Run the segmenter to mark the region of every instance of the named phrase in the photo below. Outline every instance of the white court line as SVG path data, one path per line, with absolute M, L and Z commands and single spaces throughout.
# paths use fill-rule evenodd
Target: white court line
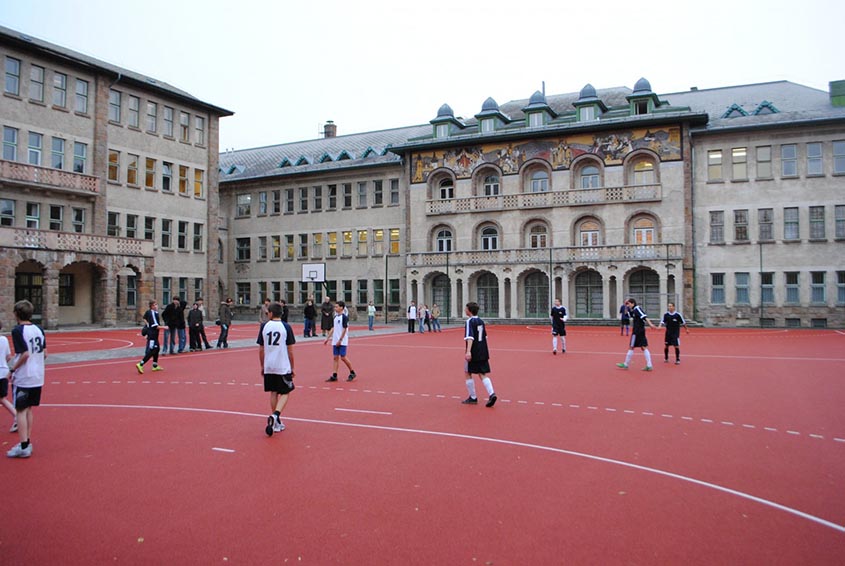
M 374 411 L 364 410 L 360 410 L 341 408 L 334 408 L 335 411 L 349 412 L 358 413 L 372 414 L 383 415 L 391 415 L 394 413 L 388 412 Z
M 228 453 L 234 453 L 235 451 L 234 449 L 230 449 L 215 447 L 214 448 L 213 446 L 212 451 L 216 451 Z
M 354 423 L 348 423 L 290 417 L 285 417 L 285 421 L 294 421 L 315 424 L 378 430 L 479 441 L 557 453 L 645 472 L 703 487 L 753 502 L 784 512 L 845 534 L 845 526 L 821 518 L 781 504 L 743 492 L 701 480 L 667 471 L 618 460 L 575 451 L 547 446 L 495 438 L 436 431 Z M 221 414 L 265 418 L 266 415 L 224 410 L 181 407 L 149 406 L 143 405 L 88 404 L 43 404 L 42 407 L 61 408 L 105 408 L 159 410 Z

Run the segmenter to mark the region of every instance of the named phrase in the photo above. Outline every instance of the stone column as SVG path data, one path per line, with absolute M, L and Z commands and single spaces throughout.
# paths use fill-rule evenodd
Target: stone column
M 47 267 L 44 269 L 43 300 L 42 324 L 45 329 L 57 329 L 59 320 L 58 303 L 58 292 L 59 282 L 58 284 L 59 269 L 55 267 Z

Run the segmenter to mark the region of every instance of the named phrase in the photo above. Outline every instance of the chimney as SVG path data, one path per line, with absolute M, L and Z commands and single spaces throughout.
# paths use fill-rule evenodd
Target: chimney
M 845 80 L 839 80 L 835 81 L 830 81 L 829 84 L 830 98 L 832 106 L 839 107 L 845 107 Z
M 336 137 L 337 133 L 337 127 L 332 120 L 328 120 L 324 126 L 324 138 L 332 138 Z

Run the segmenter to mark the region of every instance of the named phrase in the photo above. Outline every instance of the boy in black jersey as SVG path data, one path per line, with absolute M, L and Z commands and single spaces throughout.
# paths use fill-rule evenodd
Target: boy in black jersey
M 553 348 L 552 352 L 555 356 L 557 352 L 558 336 L 560 336 L 562 353 L 566 353 L 566 327 L 565 323 L 568 318 L 566 308 L 561 305 L 561 299 L 555 298 L 554 305 L 551 309 L 550 315 L 552 328 L 552 340 Z
M 465 370 L 466 386 L 470 396 L 461 403 L 475 406 L 478 402 L 474 379 L 476 375 L 481 381 L 489 395 L 486 407 L 493 407 L 497 400 L 497 396 L 494 391 L 492 382 L 487 375 L 490 371 L 487 337 L 483 320 L 478 317 L 479 305 L 474 302 L 468 302 L 464 313 L 469 317 L 465 326 Z
M 624 369 L 628 369 L 630 363 L 634 353 L 634 349 L 638 347 L 642 350 L 646 361 L 646 365 L 642 371 L 652 371 L 652 363 L 646 335 L 646 323 L 652 328 L 657 328 L 651 321 L 646 314 L 633 298 L 629 298 L 625 303 L 629 308 L 633 326 L 629 345 L 629 349 L 624 362 L 617 363 L 617 367 Z
M 680 364 L 680 359 L 679 338 L 681 325 L 685 328 L 687 334 L 689 334 L 689 330 L 682 315 L 675 310 L 675 304 L 670 302 L 668 305 L 668 310 L 664 315 L 659 325 L 665 326 L 664 364 L 669 362 L 669 346 L 674 346 L 675 352 L 675 365 Z

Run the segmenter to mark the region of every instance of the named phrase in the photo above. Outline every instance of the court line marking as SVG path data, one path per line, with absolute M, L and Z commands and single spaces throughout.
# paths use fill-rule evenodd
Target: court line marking
M 699 486 L 759 504 L 809 521 L 836 531 L 845 534 L 845 526 L 776 502 L 744 492 L 681 474 L 624 461 L 561 448 L 497 438 L 439 431 L 357 423 L 346 423 L 317 419 L 299 418 L 286 416 L 284 420 L 314 424 L 378 430 L 485 442 L 561 454 L 649 473 L 663 477 Z M 98 404 L 42 404 L 43 407 L 58 408 L 104 408 L 179 411 L 265 418 L 267 415 L 225 410 L 185 407 L 175 407 L 144 405 Z
M 221 448 L 217 447 L 214 447 L 213 446 L 212 451 L 216 451 L 228 453 L 233 453 L 236 451 L 233 449 Z
M 336 411 L 356 413 L 374 414 L 379 415 L 385 415 L 389 416 L 394 414 L 392 412 L 388 412 L 365 410 L 350 409 L 344 408 L 339 408 L 337 407 L 333 409 Z

